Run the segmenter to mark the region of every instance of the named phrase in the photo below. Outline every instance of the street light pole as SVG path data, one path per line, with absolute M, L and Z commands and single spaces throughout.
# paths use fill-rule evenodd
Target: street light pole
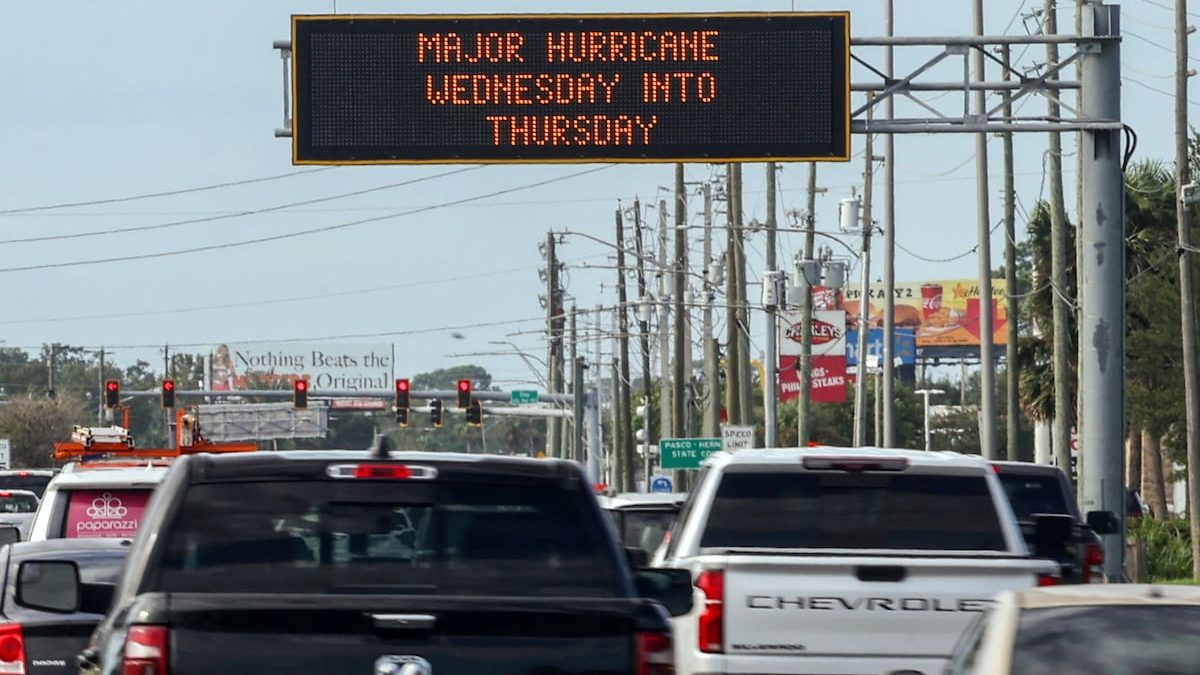
M 914 392 L 923 396 L 924 404 L 924 423 L 925 451 L 931 451 L 930 414 L 930 396 L 943 394 L 944 390 L 928 389 L 921 389 Z

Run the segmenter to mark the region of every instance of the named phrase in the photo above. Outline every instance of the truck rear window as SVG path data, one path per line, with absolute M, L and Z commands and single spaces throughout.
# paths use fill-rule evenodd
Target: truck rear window
M 64 534 L 65 538 L 131 538 L 135 536 L 151 493 L 149 489 L 133 489 L 115 490 L 72 490 L 69 494 Z
M 29 474 L 23 476 L 18 473 L 0 474 L 0 490 L 12 490 L 16 489 L 33 491 L 40 499 L 43 495 L 45 490 L 51 479 L 49 475 Z
M 0 490 L 0 513 L 32 513 L 36 511 L 38 506 L 38 501 L 36 497 L 30 494 L 15 493 L 8 491 Z
M 165 526 L 167 542 L 158 585 L 166 592 L 361 593 L 513 595 L 610 597 L 620 593 L 616 559 L 602 521 L 588 516 L 580 494 L 560 487 L 440 482 L 289 481 L 283 482 L 193 485 L 175 523 Z
M 993 499 L 984 476 L 880 473 L 728 472 L 721 479 L 701 541 L 702 548 L 804 548 L 934 550 L 982 550 L 1003 551 L 1007 548 Z
M 1064 493 L 1063 487 L 1057 477 L 1048 475 L 1042 476 L 1022 475 L 1002 472 L 998 476 L 1008 496 L 1015 515 L 1018 520 L 1031 520 L 1034 514 L 1062 514 L 1071 515 Z

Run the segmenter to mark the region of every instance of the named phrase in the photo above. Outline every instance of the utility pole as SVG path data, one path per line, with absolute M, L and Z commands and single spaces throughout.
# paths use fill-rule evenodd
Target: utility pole
M 52 343 L 48 349 L 47 370 L 48 384 L 47 393 L 50 398 L 56 397 L 56 384 L 55 380 L 56 362 L 58 343 Z
M 651 420 L 653 408 L 651 397 L 651 360 L 649 334 L 650 328 L 650 317 L 653 311 L 653 305 L 647 292 L 645 273 L 645 264 L 646 256 L 644 251 L 640 201 L 635 198 L 634 205 L 635 251 L 637 258 L 637 281 L 640 298 L 638 311 L 643 377 L 642 388 L 645 413 L 643 429 L 644 433 L 644 464 L 646 487 L 645 491 L 649 493 L 650 469 L 650 452 L 651 436 L 650 431 L 653 427 Z
M 764 314 L 766 326 L 765 340 L 767 345 L 767 350 L 764 366 L 765 377 L 761 384 L 764 404 L 764 438 L 766 447 L 778 447 L 778 395 L 777 386 L 779 361 L 777 340 L 778 320 L 777 309 L 785 303 L 785 298 L 777 298 L 777 304 L 764 303 Z M 776 255 L 777 221 L 777 201 L 776 178 L 777 165 L 773 161 L 766 164 L 766 224 L 767 244 L 765 265 L 766 271 L 761 278 L 764 288 L 764 297 L 766 297 L 766 284 L 773 284 L 777 292 L 779 288 L 779 279 Z
M 867 383 L 868 373 L 866 361 L 869 341 L 871 236 L 873 228 L 872 211 L 873 179 L 874 160 L 873 151 L 873 134 L 867 133 L 866 137 L 863 198 L 862 203 L 862 246 L 860 254 L 860 293 L 854 416 L 854 426 L 853 443 L 854 447 L 862 447 L 866 445 L 867 394 Z M 868 102 L 873 100 L 875 95 L 868 93 Z M 872 105 L 866 112 L 870 121 Z
M 618 463 L 621 471 L 618 489 L 622 491 L 633 490 L 635 485 L 635 475 L 633 465 L 633 435 L 631 415 L 632 410 L 631 403 L 629 357 L 629 328 L 627 311 L 628 305 L 625 277 L 625 251 L 622 210 L 618 207 L 616 214 L 616 236 L 618 279 L 618 299 L 619 305 L 617 309 L 619 320 L 618 331 L 620 343 L 620 392 L 619 403 L 621 412 L 619 444 Z
M 1077 281 L 1077 304 L 1079 304 L 1083 295 L 1082 272 L 1084 266 L 1082 229 L 1084 218 L 1084 195 L 1083 191 L 1084 173 L 1084 132 L 1076 132 L 1076 187 L 1075 258 Z M 1085 359 L 1084 349 L 1077 349 L 1076 368 L 1075 425 L 1081 434 L 1084 424 L 1084 381 Z M 1075 35 L 1083 35 L 1085 6 L 1096 0 L 1076 0 L 1075 25 Z M 1078 456 L 1078 475 L 1083 476 L 1084 470 L 1085 454 L 1081 446 Z M 1076 110 L 1083 110 L 1083 91 L 1082 87 L 1076 91 Z M 1077 59 L 1076 64 L 1076 79 L 1082 83 L 1083 59 Z M 1076 485 L 1077 501 L 1084 499 L 1082 480 Z M 1078 331 L 1081 324 L 1077 307 L 1076 312 L 1077 336 L 1081 335 Z M 1053 434 L 1051 440 L 1053 453 Z
M 659 438 L 670 438 L 673 431 L 673 377 L 671 363 L 672 348 L 671 329 L 671 302 L 674 294 L 673 289 L 675 278 L 669 261 L 668 246 L 668 234 L 667 201 L 661 198 L 658 203 L 658 244 L 655 257 L 657 269 L 655 275 L 658 280 L 657 296 L 655 306 L 658 317 L 659 365 L 659 391 L 660 397 Z
M 98 426 L 103 426 L 104 422 L 105 403 L 104 399 L 105 371 L 105 359 L 106 355 L 104 347 L 101 347 L 99 353 L 98 388 Z
M 578 354 L 577 312 L 576 307 L 572 306 L 570 312 L 569 334 L 570 338 L 570 362 L 572 366 L 570 387 L 574 402 L 574 409 L 571 457 L 574 461 L 583 463 L 584 459 L 582 448 L 583 429 L 584 391 L 581 384 L 584 365 Z
M 812 286 L 807 279 L 799 282 L 803 290 L 802 336 L 799 381 L 798 418 L 798 447 L 802 448 L 807 447 L 811 437 L 811 369 L 813 302 Z M 817 189 L 816 172 L 816 162 L 809 162 L 806 212 L 804 217 L 805 227 L 805 242 L 803 256 L 805 263 L 804 270 L 806 274 L 814 258 L 815 238 L 815 201 Z
M 613 318 L 611 376 L 611 410 L 612 428 L 609 458 L 606 468 L 608 483 L 618 491 L 624 491 L 624 467 L 625 463 L 624 442 L 626 435 L 624 421 L 627 417 L 622 407 L 623 388 L 621 366 L 619 359 L 619 345 L 621 338 L 617 327 L 619 322 L 615 312 L 622 311 L 619 307 L 615 309 Z
M 895 172 L 894 135 L 888 133 L 885 137 L 884 161 L 886 194 L 884 204 L 884 279 L 885 293 L 882 360 L 883 434 L 882 447 L 895 447 L 894 390 L 895 373 L 894 360 L 895 332 L 895 274 L 894 270 L 895 248 Z M 894 0 L 886 0 L 885 32 L 888 37 L 894 36 Z M 894 76 L 893 47 L 887 46 L 884 55 L 884 68 L 889 80 Z M 893 119 L 895 95 L 885 98 L 885 114 L 888 119 Z M 977 49 L 977 59 L 982 59 Z
M 1055 416 L 1053 423 L 1052 446 L 1057 466 L 1069 472 L 1070 466 L 1071 396 L 1069 381 L 1068 325 L 1070 308 L 1065 296 L 1067 289 L 1067 231 L 1062 173 L 1062 157 L 1061 134 L 1052 131 L 1049 135 L 1048 166 L 1050 189 L 1051 245 L 1051 276 L 1053 336 L 1053 361 Z M 1057 34 L 1056 0 L 1046 0 L 1044 8 L 1044 33 L 1051 36 Z M 1059 55 L 1057 45 L 1047 44 L 1047 71 L 1058 64 Z M 1057 119 L 1061 113 L 1059 103 L 1054 96 L 1049 96 L 1047 106 L 1049 119 Z
M 547 264 L 546 272 L 547 345 L 547 387 L 550 393 L 559 393 L 558 367 L 561 345 L 559 326 L 560 314 L 558 284 L 558 265 L 556 253 L 556 239 L 553 232 L 548 232 L 545 245 Z M 549 417 L 547 421 L 547 444 L 545 452 L 548 457 L 559 457 L 561 448 L 559 436 L 561 428 L 557 417 Z
M 1175 97 L 1176 164 L 1175 173 L 1178 196 L 1176 201 L 1179 254 L 1181 319 L 1186 413 L 1186 440 L 1188 463 L 1188 505 L 1191 533 L 1193 565 L 1193 577 L 1200 576 L 1200 443 L 1198 423 L 1200 416 L 1200 395 L 1197 368 L 1196 310 L 1191 249 L 1190 205 L 1185 198 L 1185 186 L 1190 183 L 1188 148 L 1188 47 L 1187 0 L 1176 0 L 1175 7 L 1176 52 Z
M 996 446 L 995 393 L 994 328 L 993 323 L 991 281 L 991 259 L 987 148 L 987 133 L 981 131 L 976 137 L 977 201 L 978 215 L 980 303 L 981 409 L 981 448 L 983 457 L 990 460 L 999 459 Z M 975 80 L 981 83 L 985 81 L 985 56 L 981 47 L 973 50 Z M 983 36 L 983 0 L 974 0 L 973 22 L 975 35 Z M 982 87 L 974 92 L 974 107 L 976 115 L 987 115 L 986 94 Z M 885 354 L 889 363 L 891 354 Z
M 737 299 L 735 305 L 735 311 L 738 318 L 736 327 L 737 331 L 739 364 L 739 394 L 740 424 L 754 425 L 754 417 L 752 377 L 750 373 L 749 306 L 747 292 L 747 271 L 745 249 L 742 164 L 734 163 L 734 196 L 733 203 L 737 205 L 734 211 L 737 248 Z
M 1015 206 L 1013 141 L 1012 131 L 1002 134 L 1004 161 L 1004 218 L 1006 238 L 1005 246 L 1006 300 L 1006 457 L 1011 461 L 1023 459 L 1019 441 L 1019 376 L 1017 350 L 1018 336 L 1018 304 L 1017 294 Z M 1011 80 L 1011 48 L 1004 44 L 1001 48 L 1003 65 L 1003 81 Z M 1011 92 L 1005 91 L 1003 114 L 1006 119 L 1012 117 L 1013 112 Z
M 702 437 L 713 438 L 719 435 L 720 382 L 718 370 L 717 345 L 713 333 L 713 307 L 718 281 L 717 274 L 721 266 L 714 262 L 712 256 L 712 232 L 713 220 L 712 185 L 706 182 L 703 186 L 704 212 L 704 225 L 703 254 L 705 266 L 704 301 L 702 320 L 704 372 L 707 389 L 702 418 Z
M 726 386 L 725 405 L 729 423 L 738 425 L 742 422 L 740 386 L 739 380 L 742 373 L 738 322 L 740 313 L 738 309 L 738 241 L 741 236 L 734 213 L 736 207 L 735 188 L 735 163 L 728 163 L 726 169 L 727 253 L 726 332 L 727 336 L 726 357 Z
M 691 373 L 686 371 L 687 353 L 691 348 L 689 332 L 686 328 L 687 311 L 683 304 L 688 281 L 687 276 L 688 263 L 687 256 L 687 205 L 684 182 L 684 165 L 678 162 L 675 166 L 675 211 L 674 215 L 675 231 L 674 272 L 675 278 L 674 289 L 674 369 L 672 403 L 672 437 L 683 438 L 689 436 L 686 426 L 685 407 L 685 392 Z
M 1082 511 L 1103 510 L 1124 514 L 1124 434 L 1125 390 L 1123 358 L 1125 354 L 1124 195 L 1121 131 L 1113 129 L 1091 129 L 1084 131 L 1083 155 L 1089 159 L 1085 164 L 1083 221 L 1080 229 L 1084 254 L 1080 272 L 1082 295 L 1080 329 L 1083 363 L 1081 396 L 1086 413 L 1082 421 L 1081 434 L 1085 459 L 1082 469 L 1083 496 Z M 1121 120 L 1119 6 L 1090 4 L 1085 8 L 1084 35 L 1112 38 L 1098 43 L 1096 50 L 1084 53 L 1081 83 L 1084 95 L 1081 113 L 1085 118 Z M 1115 578 L 1123 572 L 1125 553 L 1124 518 L 1119 518 L 1118 533 L 1103 536 L 1106 574 Z

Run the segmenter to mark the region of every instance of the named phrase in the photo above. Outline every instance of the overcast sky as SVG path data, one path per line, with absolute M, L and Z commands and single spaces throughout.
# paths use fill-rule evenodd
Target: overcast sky
M 491 166 L 439 177 L 464 167 L 341 167 L 322 170 L 292 166 L 290 141 L 272 137 L 282 118 L 282 68 L 271 41 L 288 37 L 292 13 L 816 10 L 850 9 L 854 36 L 881 36 L 884 0 L 768 1 L 560 0 L 556 2 L 297 1 L 107 2 L 49 0 L 7 4 L 0 28 L 0 150 L 0 211 L 110 199 L 282 176 L 276 179 L 149 199 L 0 215 L 0 342 L 32 349 L 48 341 L 107 348 L 124 364 L 140 357 L 160 364 L 162 343 L 193 352 L 221 342 L 360 335 L 345 342 L 394 342 L 399 376 L 465 362 L 481 363 L 507 384 L 532 377 L 521 359 L 504 356 L 453 356 L 500 350 L 488 341 L 510 341 L 540 356 L 538 247 L 548 229 L 568 229 L 611 240 L 614 207 L 638 197 L 652 206 L 674 179 L 671 165 L 621 165 L 570 178 L 595 166 Z M 969 252 L 977 243 L 972 136 L 899 136 L 896 141 L 898 280 L 968 277 L 979 269 L 974 255 L 936 263 Z M 1132 0 L 1123 4 L 1123 116 L 1140 136 L 1136 157 L 1172 160 L 1172 15 L 1169 0 Z M 560 250 L 570 294 L 581 308 L 614 301 L 613 272 L 580 265 L 606 265 L 609 248 L 569 235 Z M 970 2 L 963 0 L 896 0 L 896 33 L 903 35 L 957 35 L 971 32 Z M 508 193 L 403 217 L 287 239 L 134 261 L 60 267 L 55 264 L 159 253 L 259 239 L 504 191 Z M 836 202 L 861 182 L 863 137 L 854 136 L 852 163 L 819 166 L 818 229 L 836 229 Z M 1043 192 L 1045 135 L 1028 135 L 1017 140 L 1016 169 L 1019 204 L 1030 209 Z M 986 33 L 1025 34 L 1022 13 L 1043 2 L 987 1 Z M 802 208 L 807 165 L 783 169 L 781 212 Z M 746 218 L 764 218 L 763 166 L 744 168 Z M 215 217 L 409 182 L 354 197 L 235 218 Z M 992 219 L 1001 218 L 1000 141 L 990 142 Z M 11 241 L 206 219 L 156 230 L 29 242 Z M 934 55 L 929 50 L 900 49 L 895 56 L 899 75 Z M 1045 60 L 1044 48 L 1016 49 L 1022 68 Z M 749 242 L 753 279 L 761 269 L 763 235 Z M 961 95 L 927 96 L 950 114 L 961 109 Z M 802 239 L 784 234 L 780 259 L 791 259 Z M 710 178 L 709 165 L 688 165 L 688 182 Z M 1069 206 L 1073 207 L 1074 156 L 1065 159 Z M 994 264 L 1002 260 L 1003 232 L 992 238 Z M 863 49 L 856 54 L 881 67 L 880 51 Z M 1071 29 L 1073 3 L 1064 1 L 1063 29 Z M 1044 113 L 1045 101 L 1033 99 L 1024 111 Z M 916 106 L 900 104 L 897 115 L 920 114 Z M 527 190 L 522 186 L 557 178 L 561 181 Z M 956 60 L 941 79 L 962 73 Z

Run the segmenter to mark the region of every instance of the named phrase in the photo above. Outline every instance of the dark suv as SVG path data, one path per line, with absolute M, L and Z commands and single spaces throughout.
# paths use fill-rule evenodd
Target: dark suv
M 1109 512 L 1091 512 L 1086 521 L 1082 518 L 1067 474 L 1059 467 L 1023 462 L 992 462 L 1008 497 L 1015 515 L 1025 534 L 1030 536 L 1035 516 L 1048 515 L 1060 515 L 1070 519 L 1063 524 L 1071 530 L 1066 545 L 1055 559 L 1060 563 L 1063 584 L 1102 583 L 1106 581 L 1104 573 L 1104 550 L 1099 535 L 1114 532 L 1115 516 Z M 1103 530 L 1099 533 L 1089 522 Z

